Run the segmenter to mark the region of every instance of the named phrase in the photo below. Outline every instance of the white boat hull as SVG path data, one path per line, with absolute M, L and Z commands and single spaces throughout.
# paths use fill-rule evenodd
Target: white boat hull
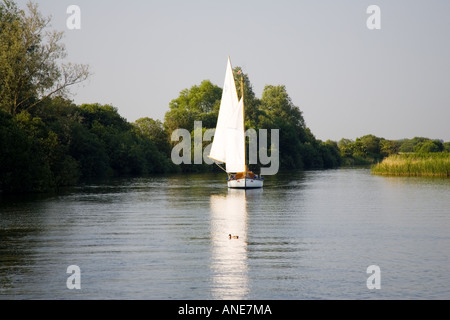
M 240 179 L 232 179 L 228 180 L 228 186 L 229 188 L 242 189 L 261 188 L 263 187 L 263 183 L 264 181 L 260 179 L 250 178 L 244 178 Z

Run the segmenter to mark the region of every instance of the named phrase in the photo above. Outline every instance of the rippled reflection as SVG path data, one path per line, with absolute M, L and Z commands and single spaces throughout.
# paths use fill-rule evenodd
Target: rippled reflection
M 244 299 L 248 292 L 247 234 L 248 226 L 246 191 L 230 189 L 225 196 L 219 195 L 212 195 L 210 199 L 211 217 L 212 249 L 212 256 L 211 267 L 213 276 L 212 291 L 214 299 L 237 300 Z M 240 237 L 237 239 L 230 239 L 229 234 Z

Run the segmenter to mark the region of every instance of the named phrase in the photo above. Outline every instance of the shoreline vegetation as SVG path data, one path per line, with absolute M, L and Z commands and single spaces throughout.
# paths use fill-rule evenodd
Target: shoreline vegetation
M 216 127 L 222 92 L 222 88 L 207 80 L 181 91 L 178 97 L 168 103 L 168 110 L 163 121 L 145 117 L 131 123 L 121 116 L 115 106 L 95 103 L 77 105 L 67 98 L 68 88 L 85 80 L 90 76 L 88 65 L 65 64 L 66 51 L 61 41 L 63 33 L 49 29 L 50 18 L 41 17 L 36 4 L 29 3 L 26 10 L 20 10 L 12 0 L 2 0 L 0 4 L 0 193 L 41 193 L 53 191 L 94 179 L 125 176 L 141 176 L 170 173 L 222 172 L 216 165 L 184 163 L 176 166 L 171 160 L 171 152 L 180 141 L 171 141 L 172 133 L 178 129 L 186 129 L 194 135 L 194 121 L 201 121 L 204 129 Z M 256 97 L 249 77 L 239 66 L 233 69 L 238 83 L 243 76 L 246 111 L 246 128 L 258 129 L 279 129 L 279 170 L 331 169 L 346 166 L 372 165 L 388 159 L 401 152 L 430 153 L 450 153 L 450 142 L 418 137 L 412 139 L 388 140 L 370 134 L 353 140 L 347 139 L 322 141 L 316 138 L 307 126 L 301 109 L 293 103 L 284 85 L 266 85 L 261 97 Z M 262 163 L 250 166 L 251 171 L 259 173 Z M 449 167 L 447 162 L 436 166 Z M 407 166 L 417 163 L 411 160 Z M 193 140 L 191 150 L 195 149 Z
M 439 153 L 410 153 L 394 155 L 387 157 L 381 162 L 372 167 L 372 174 L 386 176 L 406 176 L 429 177 L 450 177 L 450 152 L 441 152 Z

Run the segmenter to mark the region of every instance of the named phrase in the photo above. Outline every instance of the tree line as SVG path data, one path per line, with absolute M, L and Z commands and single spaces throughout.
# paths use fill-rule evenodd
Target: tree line
M 171 102 L 164 122 L 145 117 L 130 123 L 119 114 L 117 109 L 110 105 L 90 104 L 76 105 L 69 100 L 58 97 L 44 99 L 36 108 L 13 115 L 2 109 L 0 113 L 0 190 L 7 192 L 44 192 L 95 178 L 130 175 L 137 176 L 162 173 L 220 171 L 215 165 L 174 165 L 171 160 L 171 151 L 176 142 L 171 142 L 171 132 L 185 125 L 193 133 L 194 120 L 202 120 L 205 127 L 215 127 L 222 89 L 205 80 L 200 85 L 181 91 L 180 96 Z M 248 119 L 247 124 L 255 128 L 280 129 L 280 170 L 336 168 L 345 165 L 366 165 L 375 163 L 392 154 L 413 152 L 422 153 L 450 151 L 450 143 L 426 138 L 417 138 L 392 141 L 372 135 L 367 135 L 355 140 L 343 139 L 338 142 L 317 140 L 305 124 L 299 109 L 293 105 L 283 86 L 267 86 L 261 99 L 255 102 L 254 112 L 259 113 L 258 117 Z
M 66 53 L 61 41 L 62 33 L 48 30 L 50 19 L 41 16 L 36 5 L 29 3 L 27 12 L 18 9 L 13 1 L 5 0 L 0 5 L 0 192 L 45 192 L 91 179 L 115 176 L 186 172 L 220 171 L 215 165 L 174 165 L 171 159 L 171 150 L 177 142 L 170 141 L 173 130 L 183 128 L 193 133 L 194 121 L 201 121 L 204 129 L 215 127 L 219 111 L 222 89 L 208 80 L 181 91 L 178 97 L 170 102 L 164 121 L 143 118 L 131 123 L 121 116 L 115 106 L 96 104 L 74 104 L 67 96 L 69 87 L 85 80 L 89 75 L 89 66 L 63 63 Z M 343 165 L 354 165 L 375 163 L 389 155 L 401 152 L 429 152 L 450 151 L 450 145 L 441 141 L 421 138 L 392 141 L 370 135 L 353 140 L 343 139 L 338 142 L 317 140 L 306 124 L 301 111 L 292 101 L 283 85 L 266 85 L 260 99 L 255 96 L 249 76 L 238 67 L 234 69 L 237 84 L 243 76 L 246 113 L 246 127 L 257 129 L 280 129 L 279 152 L 281 170 L 336 168 Z
M 422 154 L 429 153 L 450 152 L 450 142 L 443 142 L 442 140 L 426 138 L 427 137 L 415 137 L 411 139 L 389 140 L 371 135 L 366 135 L 355 140 L 342 139 L 337 143 L 340 150 L 343 165 L 368 165 L 380 162 L 385 158 L 389 156 L 401 153 L 415 153 Z

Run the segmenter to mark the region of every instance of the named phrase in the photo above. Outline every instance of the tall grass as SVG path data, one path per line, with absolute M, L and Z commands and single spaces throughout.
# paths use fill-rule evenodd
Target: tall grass
M 372 167 L 372 174 L 380 175 L 399 176 L 425 176 L 446 177 L 450 177 L 450 153 L 446 152 L 440 153 L 417 153 L 393 155 L 386 158 L 380 163 L 377 164 Z

